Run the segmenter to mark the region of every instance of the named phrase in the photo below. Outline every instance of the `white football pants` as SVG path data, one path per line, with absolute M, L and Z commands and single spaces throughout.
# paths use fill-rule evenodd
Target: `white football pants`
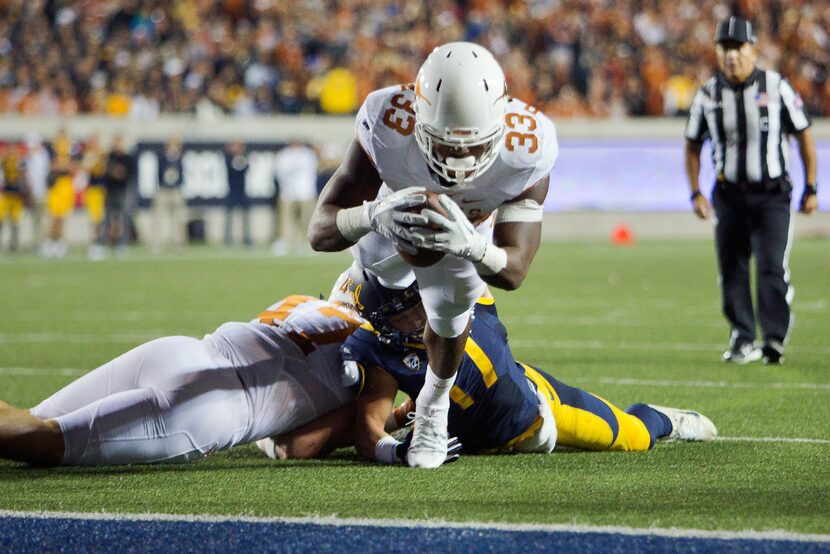
M 31 410 L 32 414 L 45 419 L 56 419 L 63 433 L 66 445 L 64 464 L 91 465 L 185 461 L 237 445 L 291 431 L 353 400 L 355 394 L 344 380 L 338 341 L 317 344 L 312 351 L 306 352 L 281 328 L 256 322 L 248 323 L 228 322 L 201 340 L 181 336 L 160 338 L 139 346 L 73 382 Z
M 251 411 L 243 384 L 231 362 L 204 342 L 190 337 L 177 336 L 157 339 L 135 348 L 76 380 L 30 410 L 33 415 L 58 422 L 65 439 L 64 465 L 93 465 L 185 461 L 205 455 L 213 450 L 227 448 L 239 442 L 249 426 Z
M 430 326 L 438 335 L 447 338 L 457 337 L 465 330 L 474 304 L 483 293 L 486 287 L 472 263 L 456 256 L 446 255 L 434 265 L 422 268 L 412 267 L 401 258 L 391 241 L 375 232 L 371 232 L 359 240 L 351 249 L 354 258 L 360 265 L 379 277 L 383 284 L 392 288 L 405 288 L 417 278 L 419 285 L 420 293 Z M 478 232 L 485 235 L 491 232 L 491 226 L 486 222 L 477 227 Z

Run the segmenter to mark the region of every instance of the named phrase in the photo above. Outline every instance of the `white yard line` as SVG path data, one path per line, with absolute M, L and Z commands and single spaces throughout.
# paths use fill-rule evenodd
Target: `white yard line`
M 717 437 L 713 440 L 728 442 L 752 442 L 775 443 L 795 443 L 818 444 L 830 444 L 830 440 L 826 439 L 806 438 L 782 437 Z
M 90 371 L 76 368 L 42 368 L 20 367 L 0 367 L 0 375 L 35 376 L 80 376 Z
M 576 383 L 597 383 L 628 386 L 684 387 L 703 388 L 742 389 L 784 389 L 822 391 L 830 391 L 830 384 L 824 383 L 787 383 L 777 382 L 773 383 L 714 381 L 668 380 L 657 380 L 626 378 L 617 378 L 602 377 L 598 378 L 576 378 L 568 381 Z M 78 368 L 50 368 L 28 367 L 0 367 L 0 375 L 63 375 L 68 376 L 85 374 L 93 368 L 84 369 Z
M 518 532 L 529 531 L 614 534 L 640 536 L 658 536 L 676 538 L 775 540 L 824 543 L 830 543 L 830 534 L 804 534 L 781 530 L 763 531 L 718 531 L 691 529 L 638 528 L 621 526 L 596 526 L 577 524 L 515 524 L 495 522 L 451 522 L 439 520 L 381 519 L 341 518 L 334 516 L 292 517 L 267 517 L 204 515 L 140 514 L 108 513 L 49 512 L 0 511 L 0 517 L 66 519 L 114 521 L 160 521 L 282 523 L 341 526 L 431 528 L 481 529 Z
M 116 334 L 98 334 L 94 333 L 84 334 L 60 333 L 41 332 L 35 333 L 0 333 L 0 344 L 31 344 L 54 343 L 70 343 L 75 344 L 98 343 L 102 344 L 115 342 L 124 343 L 135 343 L 144 342 L 170 334 L 161 331 L 157 332 L 126 333 Z
M 555 340 L 533 339 L 510 339 L 510 345 L 514 347 L 559 348 L 571 348 L 595 350 L 637 350 L 660 351 L 723 351 L 725 344 L 717 344 L 669 342 L 643 342 L 588 340 Z M 793 352 L 815 354 L 830 354 L 830 347 L 820 347 L 794 348 L 790 347 L 787 352 Z
M 830 391 L 830 384 L 824 383 L 784 383 L 780 382 L 772 383 L 755 382 L 751 383 L 745 382 L 713 381 L 671 380 L 657 380 L 626 378 L 611 378 L 602 377 L 595 379 L 573 379 L 574 382 L 599 382 L 605 384 L 624 385 L 670 387 L 718 388 L 731 389 L 785 389 Z
M 601 378 L 597 380 L 589 379 L 578 379 L 574 381 L 587 382 L 594 382 L 598 381 L 605 384 L 680 387 L 727 388 L 737 388 L 760 389 L 766 388 L 785 389 L 830 390 L 830 385 L 826 384 L 804 383 L 770 383 L 766 384 L 752 383 L 731 383 L 727 382 L 654 380 Z M 74 368 L 44 368 L 22 367 L 0 367 L 0 375 L 21 376 L 79 376 L 86 374 L 89 370 Z M 729 442 L 789 443 L 824 444 L 830 444 L 830 440 L 825 439 L 794 437 L 719 437 L 715 440 Z
M 120 259 L 114 259 L 110 257 L 101 262 L 90 262 L 82 251 L 74 247 L 67 257 L 58 261 L 45 259 L 33 256 L 13 257 L 0 257 L 0 265 L 41 265 L 51 267 L 77 265 L 89 265 L 93 263 L 103 266 L 110 265 L 122 265 L 135 262 L 160 262 L 164 263 L 173 262 L 201 262 L 205 261 L 242 260 L 273 262 L 277 261 L 269 251 L 263 248 L 257 248 L 252 250 L 238 249 L 226 249 L 218 248 L 201 251 L 187 250 L 179 254 L 174 253 L 154 254 L 142 248 L 129 250 L 126 258 Z M 318 265 L 328 265 L 347 264 L 351 259 L 347 253 L 328 253 L 323 255 L 313 253 L 308 255 L 292 255 L 280 259 L 280 263 L 298 263 Z

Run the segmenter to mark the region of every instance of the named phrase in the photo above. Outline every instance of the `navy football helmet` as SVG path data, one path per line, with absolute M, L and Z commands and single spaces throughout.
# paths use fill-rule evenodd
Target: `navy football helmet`
M 352 295 L 354 307 L 364 319 L 368 321 L 379 335 L 380 340 L 386 343 L 423 343 L 423 328 L 418 332 L 406 333 L 393 326 L 389 321 L 391 317 L 401 314 L 421 303 L 417 280 L 402 290 L 384 286 L 375 275 L 364 269 L 353 266 L 349 273 L 348 288 Z

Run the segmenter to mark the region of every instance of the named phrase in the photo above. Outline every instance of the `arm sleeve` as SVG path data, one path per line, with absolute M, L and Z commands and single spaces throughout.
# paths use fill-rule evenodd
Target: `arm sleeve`
M 689 117 L 684 134 L 686 139 L 698 142 L 703 142 L 708 136 L 709 131 L 707 122 L 704 116 L 704 112 L 703 108 L 706 95 L 702 88 L 696 94 L 691 105 Z
M 782 109 L 781 114 L 783 123 L 783 127 L 788 133 L 799 132 L 809 127 L 811 123 L 807 114 L 804 108 L 803 102 L 799 94 L 798 95 L 787 80 L 782 78 L 779 85 L 779 90 L 782 102 Z

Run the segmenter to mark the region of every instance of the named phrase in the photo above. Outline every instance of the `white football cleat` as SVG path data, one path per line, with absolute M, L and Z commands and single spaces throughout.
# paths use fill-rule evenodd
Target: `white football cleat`
M 745 343 L 738 346 L 737 345 L 732 347 L 723 354 L 722 358 L 724 362 L 731 363 L 738 365 L 743 365 L 760 360 L 762 358 L 763 354 L 761 349 L 756 347 L 753 343 Z
M 436 468 L 442 465 L 447 458 L 448 446 L 448 435 L 447 431 L 448 421 L 448 409 L 425 408 L 426 413 L 419 413 L 420 407 L 418 407 L 413 419 L 414 425 L 412 440 L 407 452 L 406 459 L 407 463 L 410 467 L 429 468 Z
M 672 425 L 672 430 L 667 439 L 677 439 L 689 441 L 709 441 L 714 439 L 717 435 L 717 430 L 711 419 L 696 411 L 679 409 L 648 404 L 650 407 L 664 415 L 669 419 Z

